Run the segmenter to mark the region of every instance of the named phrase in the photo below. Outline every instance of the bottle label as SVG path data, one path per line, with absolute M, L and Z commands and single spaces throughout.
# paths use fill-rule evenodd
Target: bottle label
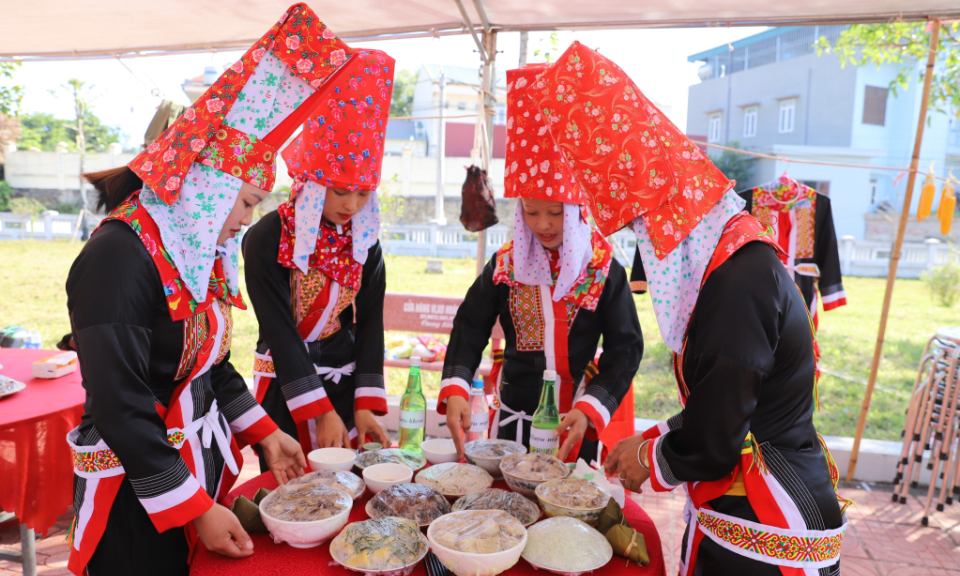
M 559 438 L 553 436 L 554 429 L 543 429 L 531 427 L 530 440 L 530 452 L 539 452 L 551 454 L 555 454 L 559 447 Z
M 401 410 L 400 415 L 400 427 L 403 428 L 410 429 L 425 428 L 425 411 L 409 411 Z
M 482 413 L 476 414 L 472 414 L 471 421 L 471 432 L 481 432 L 486 431 L 489 427 L 489 411 L 483 411 Z

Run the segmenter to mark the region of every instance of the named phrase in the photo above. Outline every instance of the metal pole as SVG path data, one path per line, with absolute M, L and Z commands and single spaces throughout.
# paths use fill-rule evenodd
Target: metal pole
M 490 174 L 494 138 L 493 133 L 494 116 L 496 107 L 496 82 L 495 67 L 496 45 L 496 32 L 492 30 L 486 30 L 483 34 L 484 51 L 489 57 L 484 61 L 482 87 L 484 94 L 484 119 L 487 137 L 486 145 L 488 146 L 486 153 L 481 155 L 483 170 Z M 481 276 L 486 260 L 486 230 L 478 232 L 478 243 L 476 268 L 477 276 Z
M 435 205 L 435 220 L 438 225 L 446 225 L 446 221 L 444 209 L 445 153 L 445 124 L 444 120 L 445 110 L 445 73 L 441 67 L 439 81 L 439 101 L 437 149 L 437 183 Z
M 860 413 L 849 462 L 846 481 L 851 482 L 855 472 L 861 440 L 873 390 L 875 386 L 896 275 L 906 226 L 910 210 L 913 190 L 916 178 L 928 106 L 933 71 L 938 47 L 940 24 L 939 19 L 933 19 L 922 93 L 922 98 L 910 168 L 896 239 L 890 256 L 887 280 L 874 353 L 872 360 L 870 373 Z

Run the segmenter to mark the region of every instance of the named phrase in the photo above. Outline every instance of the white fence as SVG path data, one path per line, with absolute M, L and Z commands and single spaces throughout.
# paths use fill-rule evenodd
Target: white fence
M 888 274 L 889 259 L 892 249 L 892 242 L 856 240 L 851 236 L 844 236 L 840 242 L 841 269 L 843 274 L 849 276 L 884 277 Z M 928 239 L 921 243 L 903 243 L 897 273 L 897 278 L 918 278 L 924 270 L 951 262 L 960 263 L 960 253 L 950 244 L 946 244 L 936 239 Z
M 27 239 L 50 240 L 58 238 L 72 238 L 79 223 L 79 215 L 73 214 L 66 214 L 62 215 L 55 211 L 46 211 L 38 216 L 24 216 L 7 212 L 0 212 L 0 239 Z M 98 225 L 101 218 L 87 215 L 87 222 L 90 232 Z
M 457 225 L 443 226 L 431 224 L 383 225 L 381 233 L 384 251 L 389 254 L 457 258 L 475 258 L 477 254 L 477 234 L 469 232 Z M 0 239 L 27 239 L 50 240 L 57 238 L 72 238 L 79 221 L 77 215 L 61 215 L 54 211 L 48 211 L 37 217 L 26 217 L 11 213 L 0 212 Z M 845 276 L 885 277 L 893 244 L 888 242 L 858 240 L 846 235 L 840 242 L 841 269 Z M 960 263 L 960 250 L 933 238 L 920 243 L 904 243 L 898 270 L 898 278 L 917 278 L 925 270 L 951 261 Z M 636 242 L 631 231 L 623 230 L 608 238 L 615 245 L 615 257 L 624 265 L 631 266 Z M 494 226 L 487 230 L 485 252 L 487 258 L 491 258 L 508 237 L 508 229 L 504 226 Z M 87 223 L 91 230 L 99 223 L 99 217 L 87 216 Z

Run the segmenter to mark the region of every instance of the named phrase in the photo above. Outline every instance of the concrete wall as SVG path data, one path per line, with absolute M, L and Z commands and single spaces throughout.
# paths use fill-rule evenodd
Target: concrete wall
M 722 113 L 721 142 L 739 141 L 742 146 L 753 148 L 782 144 L 826 146 L 850 146 L 850 140 L 854 93 L 856 87 L 857 67 L 842 68 L 834 55 L 821 57 L 812 54 L 781 62 L 731 74 L 721 78 L 710 79 L 689 87 L 687 134 L 708 134 L 709 114 L 717 112 Z M 778 133 L 779 101 L 796 97 L 794 132 L 783 134 Z M 743 137 L 744 113 L 747 106 L 759 106 L 756 136 L 748 138 Z
M 68 151 L 63 147 L 55 152 L 24 151 L 11 149 L 6 151 L 5 178 L 12 187 L 18 189 L 79 190 L 79 179 L 80 163 L 79 154 Z M 112 145 L 108 152 L 86 154 L 84 168 L 87 172 L 107 169 L 125 165 L 134 158 L 135 154 L 121 153 L 119 145 Z

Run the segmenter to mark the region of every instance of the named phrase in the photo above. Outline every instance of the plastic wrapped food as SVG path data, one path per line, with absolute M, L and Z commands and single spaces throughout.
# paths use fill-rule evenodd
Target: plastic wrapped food
M 541 484 L 537 490 L 538 496 L 549 503 L 566 508 L 579 509 L 593 509 L 605 507 L 610 500 L 610 496 L 591 481 L 582 479 L 559 479 Z
M 290 481 L 282 488 L 287 489 L 295 489 L 300 486 L 305 485 L 324 485 L 345 493 L 355 500 L 362 495 L 365 489 L 365 485 L 362 479 L 351 472 L 340 470 L 325 470 L 306 474 Z
M 362 470 L 373 465 L 383 463 L 397 463 L 407 466 L 415 471 L 426 466 L 426 461 L 423 456 L 411 451 L 392 448 L 383 449 L 365 452 L 357 456 L 356 466 Z
M 467 443 L 465 447 L 465 452 L 467 456 L 479 458 L 501 458 L 509 454 L 526 452 L 526 448 L 521 444 L 511 441 L 495 439 L 486 439 L 482 440 L 477 440 Z
M 576 519 L 567 517 L 556 517 L 537 523 L 529 529 L 527 542 L 521 556 L 536 567 L 544 568 L 566 574 L 579 574 L 599 569 L 608 563 L 613 555 L 613 549 L 605 537 L 588 525 Z
M 570 472 L 563 462 L 555 457 L 540 453 L 530 453 L 528 454 L 509 454 L 502 459 L 500 468 L 503 472 L 525 480 L 542 481 L 563 478 Z
M 280 487 L 264 499 L 262 509 L 265 514 L 277 520 L 289 522 L 309 522 L 326 519 L 335 516 L 352 507 L 352 498 L 344 493 L 324 485 L 306 484 L 292 487 L 284 486 Z
M 517 519 L 525 526 L 530 526 L 540 518 L 540 510 L 536 504 L 520 494 L 496 488 L 490 488 L 465 495 L 453 504 L 453 511 L 468 510 L 502 510 Z
M 434 542 L 448 549 L 474 554 L 492 554 L 511 549 L 519 545 L 527 531 L 517 519 L 503 511 L 473 510 L 475 511 L 463 511 L 442 517 L 435 522 L 431 532 Z
M 452 509 L 446 498 L 438 491 L 430 487 L 418 484 L 403 484 L 390 487 L 382 491 L 369 501 L 366 512 L 372 517 L 395 516 L 411 520 L 422 526 L 428 525 L 442 515 L 450 513 Z
M 422 470 L 416 477 L 416 483 L 431 487 L 448 497 L 458 497 L 488 488 L 493 484 L 493 477 L 481 468 L 470 464 L 452 463 L 442 463 Z
M 348 524 L 331 543 L 330 552 L 335 561 L 350 569 L 381 572 L 398 571 L 416 564 L 426 555 L 428 543 L 415 522 L 397 517 L 384 517 Z

